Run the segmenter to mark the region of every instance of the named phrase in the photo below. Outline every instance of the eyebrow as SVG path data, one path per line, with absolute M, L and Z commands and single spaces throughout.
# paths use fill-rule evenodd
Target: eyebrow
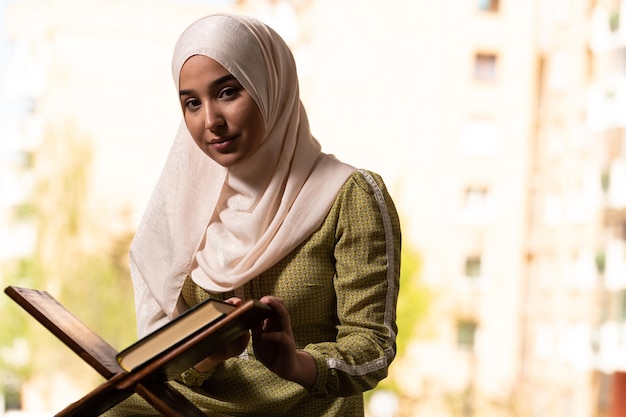
M 231 74 L 227 74 L 211 82 L 210 85 L 212 87 L 222 84 L 228 81 L 235 80 L 237 79 Z M 180 96 L 188 95 L 192 95 L 193 94 L 193 90 L 189 89 L 184 89 L 186 90 L 180 90 L 179 93 Z

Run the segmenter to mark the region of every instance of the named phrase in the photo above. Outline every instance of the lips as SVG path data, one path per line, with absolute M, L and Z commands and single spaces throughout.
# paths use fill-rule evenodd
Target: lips
M 234 135 L 232 136 L 228 136 L 211 139 L 208 143 L 208 146 L 221 153 L 230 153 L 235 149 L 233 145 L 238 136 Z
M 223 137 L 212 139 L 209 142 L 210 145 L 218 145 L 232 140 L 236 137 L 234 136 L 229 136 L 227 137 Z

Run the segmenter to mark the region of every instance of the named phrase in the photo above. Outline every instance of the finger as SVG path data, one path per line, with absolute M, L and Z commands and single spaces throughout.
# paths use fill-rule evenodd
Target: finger
M 262 322 L 258 324 L 257 324 L 250 329 L 253 340 L 256 339 L 258 339 L 259 335 L 263 332 L 264 323 Z
M 242 300 L 240 298 L 234 297 L 232 297 L 224 301 L 226 302 L 233 305 L 238 306 L 242 303 Z
M 264 332 L 257 335 L 257 340 L 261 340 L 266 342 L 270 342 L 277 343 L 283 345 L 287 345 L 291 344 L 291 340 L 289 338 L 285 333 L 281 332 Z
M 277 308 L 281 308 L 279 307 L 285 308 L 285 304 L 283 299 L 279 297 L 268 295 L 261 297 L 260 301 L 268 305 Z
M 286 307 L 284 302 L 281 298 L 272 296 L 265 296 L 260 299 L 260 301 L 269 306 L 273 309 L 276 314 L 274 317 L 279 316 L 277 317 L 284 318 L 289 318 L 289 314 Z

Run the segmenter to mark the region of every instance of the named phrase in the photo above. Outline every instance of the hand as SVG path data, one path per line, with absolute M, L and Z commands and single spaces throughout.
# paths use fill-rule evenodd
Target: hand
M 265 296 L 259 300 L 272 308 L 277 313 L 252 329 L 252 337 L 254 352 L 257 359 L 273 372 L 282 378 L 298 383 L 308 389 L 313 386 L 317 377 L 317 367 L 315 361 L 308 353 L 297 350 L 289 315 L 282 299 L 272 296 Z
M 226 359 L 240 355 L 246 348 L 250 339 L 250 333 L 246 332 L 230 344 L 215 352 L 202 361 L 195 365 L 194 364 L 194 369 L 199 372 L 207 372 L 214 368 Z M 242 300 L 238 298 L 231 298 L 225 301 L 236 306 L 241 305 Z

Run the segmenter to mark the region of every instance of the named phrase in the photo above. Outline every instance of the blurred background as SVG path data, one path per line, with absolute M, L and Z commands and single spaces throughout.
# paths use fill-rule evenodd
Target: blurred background
M 0 0 L 0 284 L 45 289 L 118 350 L 136 341 L 133 298 L 127 263 L 129 245 L 182 117 L 169 66 L 176 38 L 191 22 L 213 11 L 227 11 L 254 15 L 274 27 L 292 47 L 298 65 L 302 96 L 314 133 L 326 151 L 351 164 L 381 173 L 392 193 L 403 223 L 402 283 L 398 314 L 398 355 L 386 380 L 366 396 L 368 417 L 431 416 L 625 417 L 626 405 L 626 0 L 239 0 Z M 51 416 L 104 381 L 101 377 L 3 294 L 0 298 L 0 416 Z

